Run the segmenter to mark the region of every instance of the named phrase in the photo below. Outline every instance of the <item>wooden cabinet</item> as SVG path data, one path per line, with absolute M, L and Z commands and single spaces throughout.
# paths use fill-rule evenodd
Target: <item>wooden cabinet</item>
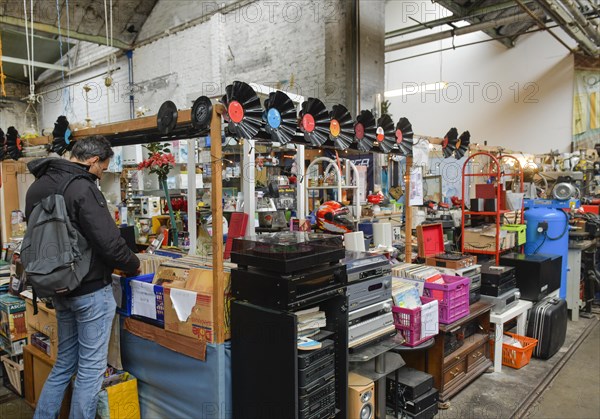
M 440 391 L 440 401 L 446 401 L 478 377 L 491 366 L 489 340 L 490 324 L 489 320 L 491 305 L 483 302 L 479 302 L 471 305 L 469 315 L 449 325 L 440 325 L 440 332 L 435 338 L 434 346 L 428 352 L 427 370 L 425 367 L 425 355 L 421 353 L 413 353 L 407 352 L 402 354 L 408 366 L 433 374 L 435 387 Z M 462 340 L 462 345 L 449 354 L 447 349 L 446 334 L 458 334 L 462 333 L 471 335 Z

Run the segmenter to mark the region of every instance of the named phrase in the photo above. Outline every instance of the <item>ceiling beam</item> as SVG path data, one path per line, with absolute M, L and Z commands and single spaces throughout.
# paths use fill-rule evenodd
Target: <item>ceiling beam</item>
M 455 15 L 460 16 L 469 16 L 469 10 L 464 8 L 450 0 L 434 0 L 434 2 L 438 3 L 444 7 L 449 10 Z M 498 35 L 493 27 L 491 27 L 482 31 L 492 38 L 497 38 L 497 41 L 501 43 L 508 48 L 510 48 L 514 46 L 510 40 L 506 38 L 498 38 Z M 475 18 L 466 19 L 469 23 L 474 24 L 484 22 L 486 21 L 477 17 L 473 17 Z
M 469 9 L 466 15 L 463 16 L 455 14 L 451 16 L 430 21 L 392 31 L 386 33 L 385 38 L 387 39 L 412 33 L 427 29 L 431 29 L 442 25 L 454 23 L 459 21 L 472 19 L 476 17 L 490 13 L 494 13 L 517 7 L 513 0 L 494 5 L 480 8 Z M 535 0 L 529 0 L 524 3 L 533 3 Z
M 44 62 L 34 61 L 30 63 L 28 60 L 19 58 L 4 56 L 2 56 L 2 61 L 8 63 L 27 65 L 31 64 L 35 67 L 39 68 L 43 68 L 60 71 L 66 71 L 64 72 L 70 71 L 68 67 L 61 66 Z
M 60 34 L 58 28 L 52 25 L 42 23 L 34 22 L 33 27 L 34 31 L 43 32 L 56 35 L 61 35 L 63 39 L 70 38 L 102 45 L 106 45 L 106 37 L 104 36 L 83 34 L 72 30 L 61 29 Z M 22 28 L 25 28 L 25 20 L 23 19 L 9 16 L 0 16 L 0 24 L 4 24 Z M 132 46 L 117 39 L 113 39 L 113 45 L 114 47 L 126 50 L 131 49 Z M 31 25 L 28 21 L 29 27 Z
M 532 17 L 525 13 L 520 14 L 483 22 L 473 24 L 455 29 L 438 32 L 424 36 L 395 43 L 386 45 L 385 50 L 386 53 L 406 48 L 408 48 L 441 40 L 480 31 L 485 31 L 498 26 L 502 26 L 514 23 L 521 22 L 532 21 Z

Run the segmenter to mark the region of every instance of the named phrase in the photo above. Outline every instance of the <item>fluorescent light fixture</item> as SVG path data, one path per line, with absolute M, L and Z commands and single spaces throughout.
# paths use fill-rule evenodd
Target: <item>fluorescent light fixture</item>
M 394 90 L 391 90 L 384 93 L 386 98 L 403 96 L 415 94 L 427 91 L 427 92 L 432 91 L 442 90 L 448 86 L 448 83 L 444 81 L 433 83 L 428 84 L 408 83 L 403 83 L 403 88 Z

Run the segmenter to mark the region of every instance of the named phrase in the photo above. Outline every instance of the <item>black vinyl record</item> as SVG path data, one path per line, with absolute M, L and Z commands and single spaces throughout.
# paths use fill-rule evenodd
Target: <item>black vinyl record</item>
M 265 102 L 265 108 L 264 119 L 266 123 L 266 131 L 270 134 L 272 142 L 277 142 L 283 145 L 291 142 L 296 134 L 297 122 L 297 113 L 296 108 L 292 100 L 284 93 L 280 91 L 271 92 Z
M 229 123 L 229 128 L 238 138 L 253 139 L 262 127 L 263 121 L 262 119 L 263 111 L 260 100 L 252 87 L 244 82 L 234 80 L 233 84 L 227 86 L 225 95 L 223 96 L 222 101 L 227 110 L 226 119 Z
M 341 150 L 347 150 L 353 142 L 355 133 L 354 128 L 354 122 L 350 113 L 347 108 L 342 105 L 334 105 L 330 114 L 330 120 L 329 137 L 333 142 L 336 149 Z
M 53 141 L 51 146 L 51 150 L 57 154 L 62 156 L 66 151 L 70 151 L 74 144 L 71 131 L 69 127 L 69 123 L 65 115 L 60 115 L 54 125 L 54 128 L 52 133 L 53 137 Z
M 299 123 L 301 130 L 310 144 L 315 147 L 320 147 L 326 142 L 329 136 L 330 118 L 328 111 L 322 101 L 316 98 L 309 98 L 308 100 L 302 103 L 302 109 L 300 113 L 300 119 Z
M 451 128 L 445 136 L 442 143 L 442 147 L 444 158 L 448 158 L 452 156 L 456 150 L 456 146 L 458 139 L 458 130 L 455 128 Z
M 6 138 L 6 146 L 8 155 L 14 160 L 17 160 L 22 157 L 22 146 L 20 137 L 18 131 L 12 126 L 7 129 Z
M 370 152 L 377 140 L 377 128 L 376 121 L 371 111 L 363 110 L 357 117 L 356 123 L 354 127 L 356 141 L 358 145 L 358 149 L 363 152 Z
M 6 152 L 5 148 L 6 144 L 6 138 L 3 130 L 1 128 L 0 130 L 0 161 L 4 160 L 6 156 Z
M 209 130 L 212 117 L 212 102 L 209 97 L 204 96 L 200 96 L 195 100 L 191 110 L 191 121 L 193 128 L 198 130 L 205 131 Z
M 407 156 L 412 155 L 413 147 L 413 139 L 414 135 L 412 125 L 408 119 L 403 116 L 399 121 L 396 126 L 396 132 L 397 146 L 399 150 L 402 155 Z
M 396 147 L 397 139 L 396 141 L 395 125 L 393 121 L 389 115 L 385 114 L 377 120 L 376 144 L 380 151 L 387 154 L 394 150 Z
M 168 135 L 172 133 L 176 126 L 178 117 L 178 111 L 176 105 L 171 101 L 166 101 L 160 106 L 157 116 L 157 126 L 160 133 L 164 135 Z
M 465 155 L 469 148 L 471 135 L 470 135 L 469 131 L 464 131 L 460 136 L 458 142 L 456 146 L 456 150 L 454 155 L 456 159 L 460 159 Z

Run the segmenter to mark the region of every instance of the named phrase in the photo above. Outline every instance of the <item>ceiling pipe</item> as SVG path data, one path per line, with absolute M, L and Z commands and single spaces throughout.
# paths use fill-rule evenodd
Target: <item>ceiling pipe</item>
M 421 23 L 416 25 L 387 32 L 385 36 L 386 39 L 405 35 L 427 29 L 432 29 L 436 27 L 457 22 L 464 20 L 468 20 L 483 15 L 490 13 L 497 13 L 515 7 L 514 1 L 509 1 L 492 6 L 485 7 L 468 12 L 468 14 L 464 16 L 454 15 L 444 18 Z M 526 0 L 526 4 L 534 3 L 534 0 Z
M 591 41 L 587 37 L 571 16 L 554 0 L 536 0 L 548 13 L 557 24 L 561 25 L 561 27 L 570 37 L 576 41 L 585 53 L 592 56 L 598 56 L 600 53 L 599 48 Z
M 574 50 L 568 45 L 557 35 L 553 31 L 549 29 L 547 25 L 530 10 L 524 3 L 519 0 L 515 0 L 518 5 L 537 22 L 538 27 L 545 30 L 553 37 L 571 53 L 574 53 Z
M 518 22 L 530 21 L 531 17 L 525 13 L 520 14 L 498 19 L 491 21 L 474 24 L 467 26 L 432 34 L 417 38 L 399 42 L 388 45 L 384 48 L 386 53 L 402 49 L 425 44 L 441 40 L 471 33 L 485 30 Z M 543 13 L 535 16 L 543 17 Z
M 593 25 L 583 14 L 575 4 L 572 0 L 562 0 L 561 4 L 568 10 L 575 19 L 575 20 L 588 36 L 589 38 L 593 39 L 596 45 L 600 45 L 600 35 L 599 28 Z

